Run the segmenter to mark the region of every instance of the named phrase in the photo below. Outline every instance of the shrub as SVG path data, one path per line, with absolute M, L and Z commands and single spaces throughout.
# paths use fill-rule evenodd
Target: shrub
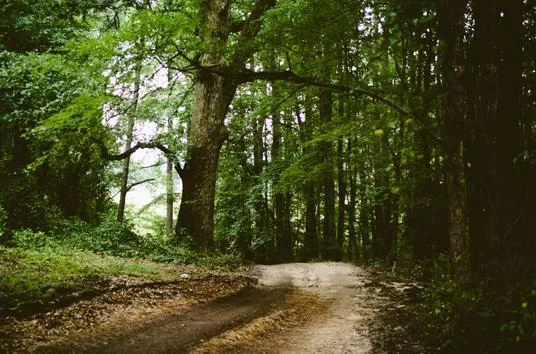
M 83 250 L 87 250 L 99 253 L 120 256 L 137 256 L 139 243 L 138 237 L 135 233 L 131 231 L 132 226 L 127 222 L 119 223 L 109 215 L 100 224 L 93 224 L 87 223 L 78 219 L 71 219 L 59 221 L 56 226 L 54 232 L 57 244 L 63 247 Z
M 39 231 L 34 231 L 30 229 L 24 229 L 22 230 L 18 230 L 14 232 L 11 240 L 12 244 L 18 247 L 26 249 L 36 249 L 45 247 L 50 245 L 52 240 L 43 232 Z

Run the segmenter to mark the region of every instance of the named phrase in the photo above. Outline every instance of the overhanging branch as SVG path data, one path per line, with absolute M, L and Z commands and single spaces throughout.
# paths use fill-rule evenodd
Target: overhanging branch
M 172 151 L 162 144 L 158 143 L 151 142 L 145 143 L 142 142 L 138 143 L 129 149 L 119 154 L 110 154 L 104 143 L 100 141 L 96 141 L 97 146 L 99 147 L 100 153 L 101 158 L 108 161 L 117 161 L 122 160 L 130 156 L 137 151 L 141 149 L 157 149 L 163 152 L 166 156 L 171 157 L 175 161 L 174 166 L 178 174 L 182 177 L 183 173 L 183 170 L 179 163 L 176 159 L 174 152 Z
M 229 76 L 241 83 L 250 82 L 260 80 L 285 81 L 309 86 L 325 88 L 337 91 L 347 92 L 354 95 L 366 96 L 382 103 L 392 108 L 401 114 L 405 116 L 413 118 L 412 114 L 394 102 L 374 92 L 363 89 L 353 87 L 346 85 L 323 82 L 313 77 L 305 77 L 297 75 L 291 71 L 276 72 L 266 71 L 259 71 L 259 72 L 247 70 L 246 71 L 230 73 L 220 73 L 229 77 Z
M 133 188 L 136 186 L 155 180 L 154 178 L 150 178 L 152 179 L 147 179 L 140 181 L 134 183 L 128 186 L 127 185 L 126 191 L 128 192 Z
M 346 92 L 351 95 L 368 97 L 393 109 L 403 116 L 413 119 L 436 143 L 443 144 L 442 139 L 434 132 L 430 130 L 424 122 L 420 121 L 420 118 L 415 116 L 410 112 L 391 100 L 377 93 L 367 90 L 346 85 L 323 82 L 313 77 L 305 77 L 297 75 L 291 71 L 274 72 L 270 71 L 254 71 L 248 70 L 237 72 L 229 72 L 215 71 L 211 68 L 202 68 L 202 70 L 212 71 L 217 74 L 228 77 L 239 83 L 253 82 L 258 80 L 277 81 L 284 81 L 309 86 L 324 88 L 337 91 Z

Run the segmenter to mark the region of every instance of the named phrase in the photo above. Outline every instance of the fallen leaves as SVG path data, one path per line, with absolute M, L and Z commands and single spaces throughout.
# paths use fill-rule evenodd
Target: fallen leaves
M 205 269 L 197 268 L 181 273 L 189 276 L 176 281 L 158 282 L 125 275 L 104 280 L 98 283 L 92 283 L 91 293 L 72 293 L 68 295 L 78 300 L 67 307 L 50 308 L 50 303 L 43 307 L 44 311 L 21 318 L 6 315 L 0 319 L 0 352 L 32 351 L 42 346 L 83 337 L 90 337 L 100 333 L 112 332 L 119 327 L 135 326 L 149 318 L 181 309 L 191 305 L 204 302 L 233 293 L 245 286 L 254 285 L 255 279 L 245 276 L 213 274 Z M 58 302 L 58 299 L 51 299 L 51 303 Z
M 227 331 L 205 342 L 205 341 L 189 352 L 193 354 L 209 353 L 252 352 L 255 347 L 263 347 L 262 342 L 281 331 L 300 325 L 312 317 L 320 314 L 327 310 L 329 306 L 328 302 L 319 298 L 318 296 L 295 288 L 286 298 L 284 302 L 270 313 L 265 316 L 256 319 L 237 328 Z

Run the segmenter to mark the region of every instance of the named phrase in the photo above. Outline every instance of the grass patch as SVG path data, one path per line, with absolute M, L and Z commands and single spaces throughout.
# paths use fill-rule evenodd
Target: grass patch
M 60 292 L 72 291 L 85 287 L 108 277 L 123 275 L 141 277 L 156 281 L 170 281 L 177 280 L 181 274 L 176 269 L 167 265 L 143 260 L 116 257 L 77 250 L 65 250 L 54 248 L 27 249 L 17 248 L 7 248 L 0 246 L 0 314 L 6 310 L 17 311 L 29 302 L 40 302 L 47 301 L 55 297 Z

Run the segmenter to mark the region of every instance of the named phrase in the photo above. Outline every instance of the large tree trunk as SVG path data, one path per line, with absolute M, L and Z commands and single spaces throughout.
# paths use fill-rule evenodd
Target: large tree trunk
M 228 82 L 223 77 L 210 74 L 202 73 L 198 77 L 196 85 L 194 108 L 192 114 L 192 120 L 189 133 L 187 159 L 181 172 L 181 176 L 183 188 L 180 208 L 176 226 L 176 235 L 181 238 L 192 238 L 188 240 L 195 249 L 207 251 L 213 249 L 214 213 L 214 208 L 217 166 L 222 145 L 227 136 L 224 120 L 231 102 L 236 90 L 236 85 Z
M 195 87 L 195 98 L 188 138 L 188 146 L 185 164 L 180 171 L 183 187 L 181 203 L 176 226 L 176 234 L 178 238 L 189 238 L 192 246 L 198 251 L 209 251 L 213 248 L 214 212 L 216 173 L 221 147 L 227 136 L 224 120 L 239 83 L 226 75 L 243 69 L 246 62 L 252 55 L 255 49 L 251 42 L 260 30 L 263 13 L 275 5 L 275 0 L 262 0 L 256 1 L 249 16 L 242 24 L 234 45 L 234 49 L 230 62 L 224 56 L 231 48 L 228 42 L 231 29 L 230 0 L 200 0 L 199 5 L 199 24 L 197 28 L 201 45 L 202 54 L 199 59 L 199 66 Z M 214 67 L 220 73 L 215 73 Z
M 498 85 L 498 64 L 500 60 L 497 42 L 499 11 L 497 1 L 491 0 L 486 1 L 478 0 L 473 3 L 473 15 L 475 22 L 475 33 L 472 45 L 471 72 L 467 76 L 470 80 L 467 85 L 469 101 L 467 106 L 471 108 L 467 118 L 474 130 L 466 144 L 467 156 L 466 160 L 471 164 L 471 168 L 467 171 L 467 183 L 469 194 L 469 201 L 471 240 L 474 246 L 473 260 L 474 268 L 484 266 L 492 249 L 496 249 L 499 237 L 498 228 L 500 219 L 495 196 L 498 191 L 495 158 L 498 152 L 496 145 Z
M 523 182 L 520 170 L 520 157 L 523 151 L 521 143 L 522 137 L 520 126 L 522 111 L 522 40 L 523 36 L 522 25 L 523 20 L 522 16 L 523 0 L 509 0 L 503 2 L 504 22 L 500 32 L 501 34 L 503 55 L 499 70 L 499 86 L 497 130 L 497 156 L 498 182 L 501 193 L 497 198 L 497 205 L 501 221 L 499 227 L 500 237 L 498 245 L 499 249 L 520 247 L 516 252 L 522 251 L 524 246 L 530 244 L 530 237 L 528 232 L 521 227 L 527 221 L 519 222 L 527 215 L 531 215 L 529 205 L 533 205 L 533 200 L 529 199 L 523 191 Z M 511 240 L 513 235 L 515 240 Z

